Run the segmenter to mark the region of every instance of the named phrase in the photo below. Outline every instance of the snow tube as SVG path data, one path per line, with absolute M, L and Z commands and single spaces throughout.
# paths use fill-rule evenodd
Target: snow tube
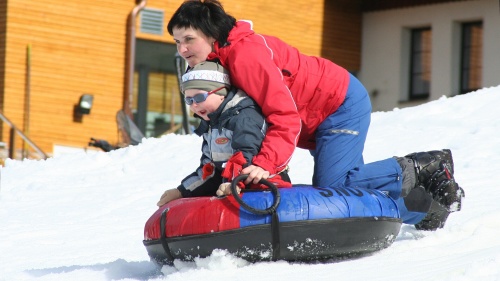
M 355 188 L 324 188 L 307 185 L 295 185 L 290 188 L 275 188 L 273 184 L 263 181 L 271 190 L 243 190 L 242 194 L 234 196 L 185 198 L 172 201 L 158 209 L 146 222 L 143 242 L 152 261 L 160 265 L 171 264 L 176 259 L 189 261 L 197 257 L 209 257 L 214 249 L 221 249 L 249 261 L 276 260 L 300 261 L 355 257 L 383 249 L 391 245 L 397 236 L 402 224 L 397 206 L 393 199 L 378 190 Z M 245 179 L 240 176 L 233 183 Z M 234 195 L 235 183 L 231 186 Z

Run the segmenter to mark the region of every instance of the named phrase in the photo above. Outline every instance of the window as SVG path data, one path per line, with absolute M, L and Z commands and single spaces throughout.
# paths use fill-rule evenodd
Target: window
M 430 28 L 420 28 L 411 30 L 410 71 L 410 100 L 423 99 L 428 98 L 430 94 L 431 70 L 431 45 L 432 41 L 431 37 L 432 33 Z
M 482 87 L 482 53 L 483 35 L 482 22 L 462 23 L 461 57 L 460 78 L 460 94 L 467 93 L 478 89 Z

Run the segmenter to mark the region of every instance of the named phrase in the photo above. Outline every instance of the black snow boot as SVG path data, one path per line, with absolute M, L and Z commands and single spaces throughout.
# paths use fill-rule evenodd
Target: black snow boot
M 415 229 L 422 230 L 434 231 L 438 229 L 443 227 L 450 213 L 451 212 L 441 204 L 434 200 L 433 200 L 431 204 L 430 209 L 424 219 L 415 225 Z
M 457 184 L 454 178 L 454 165 L 451 152 L 449 149 L 434 151 L 414 153 L 404 156 L 413 160 L 417 177 L 416 185 L 421 187 L 431 194 L 433 200 L 426 217 L 421 222 L 416 225 L 417 229 L 428 230 L 434 230 L 443 227 L 448 215 L 452 212 L 460 211 L 461 207 L 461 200 L 464 195 L 463 189 Z
M 459 211 L 460 209 L 461 199 L 463 195 L 463 191 L 456 182 L 454 178 L 454 165 L 450 149 L 439 151 L 434 151 L 414 153 L 404 156 L 413 160 L 417 177 L 417 185 L 423 186 L 427 192 L 430 192 L 434 200 L 445 206 L 449 211 Z

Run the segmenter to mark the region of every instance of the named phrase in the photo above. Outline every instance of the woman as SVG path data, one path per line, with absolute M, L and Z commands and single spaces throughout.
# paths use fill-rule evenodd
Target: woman
M 392 158 L 365 165 L 362 154 L 370 121 L 371 106 L 367 91 L 357 79 L 341 67 L 326 59 L 301 54 L 298 50 L 275 37 L 257 34 L 252 29 L 252 23 L 248 21 L 238 21 L 225 12 L 218 0 L 185 1 L 170 19 L 167 28 L 177 45 L 178 52 L 191 67 L 204 60 L 218 60 L 230 73 L 232 84 L 247 93 L 261 108 L 269 127 L 260 151 L 252 160 L 252 164 L 241 171 L 248 176 L 247 183 L 270 177 L 286 168 L 296 146 L 310 151 L 315 161 L 313 185 L 322 186 L 337 186 L 374 188 L 386 191 L 399 202 L 404 223 L 419 223 L 429 213 L 421 228 L 432 229 L 434 225 L 443 226 L 446 214 L 460 209 L 462 190 L 453 179 L 453 161 L 449 150 L 416 153 L 399 158 Z M 436 220 L 435 212 L 446 213 Z M 431 205 L 439 211 L 430 210 Z

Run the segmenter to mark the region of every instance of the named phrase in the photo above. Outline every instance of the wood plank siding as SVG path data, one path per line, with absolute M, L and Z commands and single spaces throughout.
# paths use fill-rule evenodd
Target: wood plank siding
M 238 19 L 252 20 L 254 30 L 259 33 L 276 36 L 308 55 L 320 56 L 324 55 L 328 58 L 343 59 L 344 54 L 338 50 L 342 47 L 332 48 L 332 45 L 342 46 L 345 40 L 358 42 L 343 48 L 352 50 L 352 46 L 359 44 L 360 34 L 350 34 L 348 40 L 344 36 L 354 24 L 357 33 L 360 29 L 360 23 L 361 15 L 355 15 L 355 9 L 359 9 L 359 0 L 338 0 L 334 1 L 314 0 L 297 0 L 293 1 L 283 0 L 270 1 L 266 0 L 244 1 L 231 0 L 221 1 L 227 13 Z M 183 1 L 148 0 L 147 7 L 165 11 L 165 25 L 178 7 Z M 170 35 L 165 31 L 164 36 L 147 34 L 138 32 L 137 37 L 143 39 L 174 43 Z M 354 63 L 350 62 L 341 64 L 347 66 Z M 341 14 L 345 12 L 350 12 L 345 16 Z M 355 46 L 354 48 L 359 50 L 360 46 Z M 355 61 L 354 65 L 360 63 Z M 139 24 L 136 29 L 139 30 Z
M 323 39 L 321 49 L 321 56 L 329 59 L 345 68 L 349 71 L 354 73 L 360 70 L 361 63 L 360 59 L 361 55 L 361 39 L 362 17 L 360 10 L 360 1 L 346 0 L 339 0 L 335 1 L 325 1 L 324 18 L 324 24 Z
M 0 17 L 6 21 L 6 47 L 2 84 L 3 96 L 2 111 L 19 129 L 24 127 L 26 93 L 28 89 L 26 84 L 27 56 L 27 46 L 31 44 L 31 60 L 29 128 L 29 137 L 46 152 L 51 152 L 54 145 L 62 145 L 85 147 L 90 137 L 103 138 L 116 142 L 117 136 L 115 114 L 122 106 L 126 28 L 126 22 L 128 14 L 134 6 L 133 1 L 112 0 L 91 2 L 84 0 L 71 0 L 67 1 L 51 0 L 30 1 L 20 0 L 9 0 L 7 8 Z M 80 122 L 73 120 L 73 108 L 83 93 L 94 95 L 94 104 L 90 115 L 83 116 Z M 6 142 L 8 129 L 3 125 L 2 140 Z
M 4 88 L 5 64 L 6 41 L 6 36 L 7 32 L 6 28 L 7 22 L 6 16 L 7 6 L 7 1 L 0 1 L 0 109 L 4 108 L 3 107 Z M 2 129 L 1 131 L 2 125 L 0 122 L 0 139 L 1 141 Z

